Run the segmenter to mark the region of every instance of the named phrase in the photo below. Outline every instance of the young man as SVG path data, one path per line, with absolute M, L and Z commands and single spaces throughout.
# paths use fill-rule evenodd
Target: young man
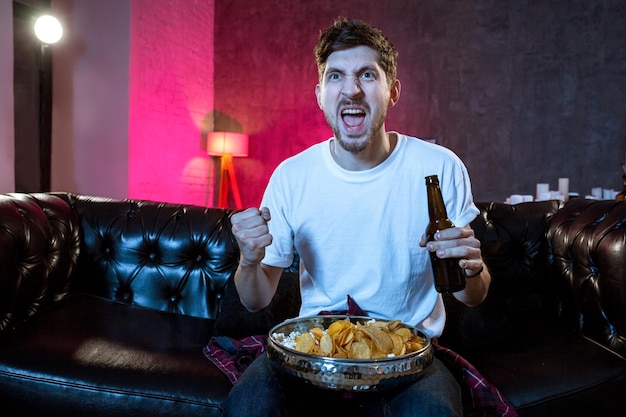
M 261 208 L 251 208 L 232 216 L 233 231 L 241 250 L 240 264 L 235 275 L 235 283 L 243 305 L 253 312 L 268 305 L 276 290 L 283 268 L 292 264 L 294 247 L 300 254 L 301 316 L 311 316 L 323 311 L 345 310 L 348 294 L 370 316 L 412 324 L 434 338 L 441 334 L 446 319 L 441 295 L 435 291 L 428 250 L 442 257 L 458 258 L 468 277 L 466 288 L 453 295 L 469 306 L 478 305 L 485 298 L 491 278 L 483 264 L 479 243 L 469 225 L 478 212 L 472 200 L 470 181 L 465 167 L 457 156 L 445 148 L 385 129 L 386 110 L 396 104 L 400 96 L 401 84 L 396 78 L 397 50 L 381 32 L 363 22 L 342 19 L 321 34 L 315 52 L 320 81 L 315 90 L 317 101 L 333 131 L 333 137 L 315 145 L 282 163 L 273 174 L 264 195 Z M 330 403 L 345 416 L 365 415 L 382 416 L 462 416 L 460 388 L 448 370 L 437 359 L 418 382 L 397 391 L 353 395 L 346 399 L 336 393 L 284 380 L 274 372 L 263 354 L 247 370 L 233 389 L 224 405 L 224 416 L 333 415 L 332 407 L 316 408 Z M 438 232 L 435 241 L 427 244 L 424 235 L 428 221 L 425 176 L 438 174 L 450 219 L 459 227 Z

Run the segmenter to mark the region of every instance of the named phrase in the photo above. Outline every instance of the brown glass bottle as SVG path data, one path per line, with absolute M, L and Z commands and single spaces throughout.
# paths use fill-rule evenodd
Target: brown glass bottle
M 436 291 L 443 293 L 451 293 L 464 289 L 466 284 L 465 273 L 458 263 L 460 259 L 454 258 L 439 258 L 435 252 L 429 252 L 433 271 Z M 437 231 L 455 227 L 453 223 L 448 219 L 447 211 L 442 196 L 437 175 L 425 176 L 427 190 L 429 217 L 429 223 L 426 232 L 428 242 L 434 240 L 434 236 Z

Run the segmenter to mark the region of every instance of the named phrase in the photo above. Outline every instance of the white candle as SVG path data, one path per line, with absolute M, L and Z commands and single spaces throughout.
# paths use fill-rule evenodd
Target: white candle
M 541 195 L 547 192 L 549 192 L 549 184 L 547 183 L 537 183 L 536 188 L 536 199 L 539 200 L 541 199 Z
M 558 191 L 563 197 L 563 201 L 567 201 L 568 200 L 569 192 L 569 179 L 567 178 L 559 178 L 558 181 Z
M 602 187 L 593 187 L 591 196 L 592 195 L 594 199 L 601 200 L 602 198 L 603 191 Z

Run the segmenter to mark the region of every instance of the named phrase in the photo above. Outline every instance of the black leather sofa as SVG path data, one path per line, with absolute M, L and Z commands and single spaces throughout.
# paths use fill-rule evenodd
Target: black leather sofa
M 201 352 L 213 335 L 242 336 L 265 333 L 274 324 L 296 314 L 300 302 L 297 287 L 297 264 L 285 270 L 277 296 L 267 309 L 249 314 L 239 303 L 231 279 L 238 260 L 238 249 L 229 229 L 232 211 L 146 201 L 121 201 L 66 193 L 26 194 L 0 194 L 0 408 L 17 416 L 217 416 L 230 387 L 229 381 Z M 461 353 L 509 398 L 523 416 L 622 415 L 626 407 L 626 242 L 626 202 L 574 200 L 564 205 L 556 201 L 509 205 L 480 202 L 481 214 L 473 223 L 494 280 L 489 296 L 481 306 L 470 310 L 447 298 L 449 321 L 439 343 Z
M 557 201 L 532 202 L 515 205 L 480 203 L 481 213 L 472 225 L 481 243 L 484 258 L 492 275 L 492 285 L 486 300 L 476 308 L 466 308 L 453 300 L 447 299 L 448 322 L 440 343 L 451 347 L 467 359 L 508 398 L 522 416 L 617 416 L 626 413 L 626 251 L 626 202 L 574 199 L 564 204 Z

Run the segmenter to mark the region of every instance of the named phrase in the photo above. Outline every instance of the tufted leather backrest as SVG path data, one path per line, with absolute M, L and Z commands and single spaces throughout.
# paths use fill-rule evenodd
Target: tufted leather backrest
M 63 193 L 45 194 L 0 194 L 0 332 L 72 292 L 86 292 L 134 305 L 201 317 L 216 318 L 226 283 L 237 268 L 239 250 L 230 231 L 230 210 L 145 201 L 107 199 Z M 489 294 L 483 305 L 469 309 L 447 296 L 448 320 L 442 343 L 455 347 L 462 345 L 473 347 L 523 336 L 526 329 L 559 320 L 626 357 L 626 202 L 575 199 L 564 205 L 556 201 L 525 203 L 512 206 L 500 203 L 477 203 L 481 213 L 472 223 L 493 278 Z
M 219 309 L 219 302 L 226 282 L 236 269 L 240 253 L 230 230 L 230 210 L 135 200 L 119 200 L 67 194 L 65 198 L 81 220 L 81 253 L 72 290 L 91 293 L 124 303 L 205 318 L 215 318 Z
M 547 235 L 552 251 L 554 271 L 559 283 L 562 304 L 563 318 L 567 325 L 626 357 L 626 201 L 600 201 L 577 199 L 569 201 L 552 219 Z
M 498 342 L 511 341 L 536 329 L 536 325 L 543 325 L 547 320 L 556 321 L 558 316 L 557 304 L 559 300 L 552 290 L 553 286 L 550 271 L 550 254 L 545 235 L 550 220 L 563 204 L 558 201 L 543 201 L 512 205 L 494 202 L 477 202 L 480 213 L 471 224 L 476 236 L 481 242 L 482 256 L 491 273 L 492 281 L 486 301 L 474 308 L 465 307 L 452 296 L 444 297 L 448 317 L 441 343 L 460 349 L 478 347 Z
M 71 281 L 71 276 L 79 255 L 79 220 L 66 202 L 59 198 L 48 194 L 14 194 L 0 194 L 0 332 L 21 320 L 26 319 L 51 303 L 62 298 L 68 293 Z
M 549 273 L 549 247 L 544 237 L 550 220 L 563 205 L 558 201 L 554 200 L 513 205 L 492 202 L 488 203 L 478 203 L 480 214 L 472 223 L 476 236 L 480 240 L 484 260 L 488 265 L 493 278 L 492 291 L 500 296 L 509 297 L 543 293 Z

